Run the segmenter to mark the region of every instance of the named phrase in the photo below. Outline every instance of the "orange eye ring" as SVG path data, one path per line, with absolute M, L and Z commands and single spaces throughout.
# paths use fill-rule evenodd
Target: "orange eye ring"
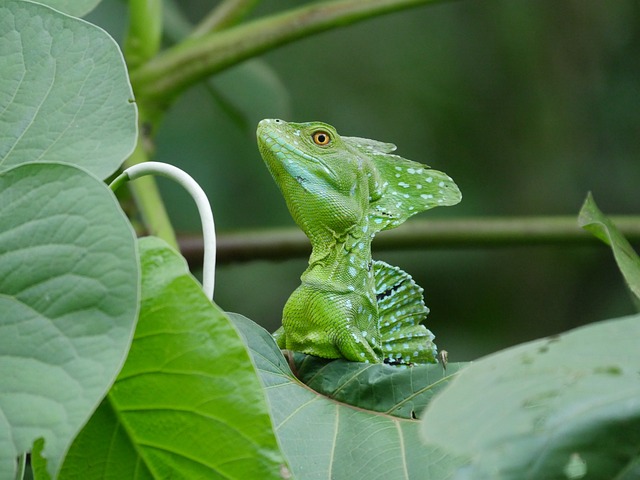
M 331 137 L 328 132 L 322 131 L 316 131 L 312 136 L 312 138 L 315 144 L 320 146 L 324 146 L 328 145 L 331 141 Z

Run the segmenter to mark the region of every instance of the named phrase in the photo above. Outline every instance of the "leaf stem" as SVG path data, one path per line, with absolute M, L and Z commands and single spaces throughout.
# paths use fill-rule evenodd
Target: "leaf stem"
M 382 232 L 373 243 L 374 251 L 435 248 L 481 248 L 515 246 L 597 244 L 596 239 L 578 227 L 577 216 L 544 216 L 546 217 L 473 218 L 438 220 L 408 221 L 398 229 Z M 308 256 L 310 252 L 310 242 L 298 228 L 267 229 L 223 234 L 218 236 L 218 263 L 225 263 L 263 259 L 274 260 Z M 640 242 L 640 216 L 613 216 L 612 219 L 630 242 Z M 196 236 L 180 236 L 181 251 L 190 263 L 195 264 L 202 256 L 202 240 Z
M 196 181 L 184 171 L 172 165 L 159 162 L 144 162 L 129 167 L 109 185 L 113 190 L 128 180 L 135 180 L 148 175 L 159 175 L 171 179 L 183 187 L 195 201 L 200 216 L 203 232 L 203 290 L 209 299 L 213 300 L 215 277 L 216 253 L 216 240 L 214 219 L 210 204 L 205 193 Z
M 151 176 L 129 185 L 134 199 L 141 216 L 144 224 L 150 234 L 161 238 L 177 250 L 178 244 L 175 233 L 171 224 L 156 182 Z M 148 156 L 143 145 L 144 137 L 140 135 L 135 149 L 131 156 L 124 162 L 124 169 L 142 163 L 147 163 Z M 111 183 L 127 181 L 118 178 Z

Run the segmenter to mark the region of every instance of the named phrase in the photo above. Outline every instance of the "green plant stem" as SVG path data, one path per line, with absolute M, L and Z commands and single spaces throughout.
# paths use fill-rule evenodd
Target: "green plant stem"
M 175 233 L 171 224 L 157 185 L 153 177 L 148 176 L 139 179 L 135 182 L 130 182 L 129 186 L 145 226 L 150 234 L 161 238 L 174 248 L 178 248 L 178 244 Z M 142 144 L 142 135 L 140 135 L 134 153 L 124 162 L 124 169 L 147 161 L 148 157 Z M 119 177 L 113 183 L 122 181 Z
M 213 74 L 249 58 L 294 40 L 327 30 L 347 25 L 379 15 L 426 4 L 441 3 L 446 0 L 339 0 L 329 2 L 315 3 L 268 17 L 248 22 L 226 30 L 187 40 L 167 50 L 131 73 L 131 80 L 139 100 L 161 112 L 174 97 L 187 88 Z
M 444 247 L 455 248 L 499 247 L 521 245 L 541 245 L 598 244 L 597 239 L 579 227 L 575 216 L 547 217 L 477 218 L 442 220 L 409 221 L 397 229 L 383 232 L 375 238 L 373 245 L 375 251 Z M 263 259 L 282 259 L 308 256 L 310 251 L 309 241 L 298 228 L 282 228 L 221 234 L 217 238 L 218 264 Z M 630 242 L 640 242 L 640 216 L 612 216 L 613 221 Z M 180 245 L 183 253 L 191 264 L 199 264 L 202 259 L 202 238 L 195 236 L 180 236 Z
M 129 0 L 129 24 L 124 43 L 124 50 L 125 56 L 129 70 L 133 70 L 156 55 L 160 47 L 162 32 L 162 0 Z
M 256 6 L 259 0 L 225 0 L 213 9 L 196 27 L 191 34 L 192 38 L 201 37 L 212 32 L 222 30 L 231 26 L 237 23 Z

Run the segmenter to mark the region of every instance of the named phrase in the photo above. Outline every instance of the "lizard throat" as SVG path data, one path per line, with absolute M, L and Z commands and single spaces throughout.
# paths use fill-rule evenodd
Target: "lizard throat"
M 303 283 L 311 285 L 321 285 L 325 290 L 329 285 L 331 290 L 337 293 L 347 293 L 352 292 L 361 293 L 371 300 L 375 300 L 374 289 L 375 285 L 372 267 L 371 249 L 372 235 L 364 234 L 358 237 L 347 235 L 344 241 L 335 241 L 333 245 L 323 244 L 314 244 L 308 267 L 301 277 Z

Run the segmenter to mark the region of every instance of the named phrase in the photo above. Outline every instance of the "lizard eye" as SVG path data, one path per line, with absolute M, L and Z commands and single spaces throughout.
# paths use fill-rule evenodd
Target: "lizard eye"
M 329 144 L 331 140 L 331 137 L 327 132 L 323 131 L 318 131 L 313 134 L 312 138 L 315 144 L 319 145 L 320 146 L 325 146 Z

